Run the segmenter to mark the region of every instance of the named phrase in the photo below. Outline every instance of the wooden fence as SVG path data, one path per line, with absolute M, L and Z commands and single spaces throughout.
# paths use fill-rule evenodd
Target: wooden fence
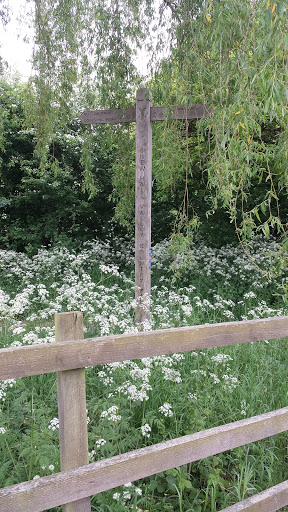
M 288 430 L 288 407 L 170 440 L 93 463 L 88 464 L 88 443 L 86 415 L 85 367 L 137 358 L 271 339 L 288 337 L 288 317 L 282 317 L 196 326 L 98 338 L 83 339 L 83 320 L 81 312 L 57 314 L 55 319 L 56 333 L 56 343 L 4 349 L 0 350 L 0 380 L 53 372 L 57 372 L 61 472 L 37 479 L 0 489 L 0 512 L 38 512 L 62 505 L 64 512 L 91 512 L 90 496 L 126 483 L 136 480 L 253 442 Z M 276 486 L 225 509 L 225 512 L 274 512 L 288 504 L 288 480 Z

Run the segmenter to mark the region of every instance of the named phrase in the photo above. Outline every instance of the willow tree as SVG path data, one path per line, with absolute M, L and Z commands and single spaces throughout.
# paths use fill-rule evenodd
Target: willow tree
M 110 107 L 121 106 L 125 107 L 139 79 L 132 57 L 144 39 L 148 19 L 151 14 L 149 0 L 144 10 L 142 3 L 134 0 L 113 1 L 95 0 L 35 0 L 35 29 L 34 72 L 31 81 L 32 90 L 30 110 L 32 119 L 37 123 L 40 152 L 44 150 L 44 142 L 56 123 L 64 123 L 77 113 L 77 108 Z M 81 107 L 74 102 L 77 96 L 81 98 Z
M 288 0 L 271 1 L 267 0 L 206 0 L 202 1 L 182 0 L 35 0 L 36 43 L 34 57 L 33 100 L 29 107 L 38 128 L 39 151 L 43 157 L 49 135 L 57 123 L 65 123 L 77 110 L 73 101 L 76 92 L 83 108 L 116 107 L 124 108 L 133 103 L 135 90 L 140 85 L 148 85 L 153 91 L 154 104 L 182 104 L 189 105 L 200 102 L 209 104 L 211 115 L 198 123 L 198 141 L 202 158 L 198 159 L 208 204 L 208 214 L 212 214 L 220 207 L 226 209 L 239 237 L 245 239 L 258 229 L 268 235 L 271 229 L 280 234 L 285 234 L 287 220 L 280 210 L 279 197 L 287 195 L 288 65 Z M 156 140 L 162 147 L 161 152 L 154 151 L 154 174 L 160 197 L 183 174 L 183 198 L 180 215 L 176 215 L 181 227 L 188 226 L 187 232 L 197 225 L 197 211 L 193 206 L 193 174 L 195 170 L 195 158 L 189 125 L 173 125 L 167 121 L 164 127 L 157 129 Z M 119 211 L 123 221 L 130 213 L 122 206 L 132 204 L 133 175 L 131 162 L 133 133 L 125 130 L 115 163 L 115 192 L 121 198 Z M 158 41 L 154 48 L 157 64 L 147 83 L 136 70 L 134 55 L 137 49 L 152 46 L 151 28 L 154 18 L 156 23 Z M 87 141 L 83 159 L 86 163 L 86 182 L 93 192 L 93 180 L 89 178 L 89 152 L 90 137 Z
M 204 166 L 210 192 L 211 214 L 220 206 L 227 209 L 239 235 L 244 238 L 249 237 L 255 228 L 260 229 L 268 236 L 270 228 L 279 233 L 285 233 L 287 218 L 280 213 L 279 195 L 287 195 L 287 142 L 288 62 L 287 58 L 288 42 L 288 1 L 246 0 L 241 2 L 231 1 L 207 1 L 197 15 L 189 10 L 191 2 L 180 2 L 174 12 L 175 24 L 175 48 L 172 58 L 172 67 L 177 68 L 179 99 L 190 104 L 198 98 L 211 106 L 211 117 L 202 121 L 202 128 L 209 141 L 210 149 Z

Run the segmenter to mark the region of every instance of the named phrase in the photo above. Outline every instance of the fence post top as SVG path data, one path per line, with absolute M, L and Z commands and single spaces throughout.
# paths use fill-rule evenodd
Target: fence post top
M 152 100 L 152 94 L 147 88 L 143 87 L 138 90 L 137 89 L 136 98 L 137 101 L 141 101 L 145 100 L 150 101 Z

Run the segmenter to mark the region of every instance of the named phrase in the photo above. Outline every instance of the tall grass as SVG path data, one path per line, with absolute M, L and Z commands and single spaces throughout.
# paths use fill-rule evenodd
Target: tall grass
M 92 461 L 172 438 L 265 412 L 288 405 L 288 385 L 284 377 L 287 370 L 288 353 L 285 340 L 265 341 L 257 343 L 114 363 L 87 369 L 87 396 L 89 443 L 89 454 Z M 83 311 L 86 336 L 135 331 L 134 308 L 133 250 L 126 245 L 120 250 L 96 241 L 87 245 L 77 253 L 60 246 L 50 250 L 41 250 L 32 258 L 10 251 L 0 251 L 0 347 L 52 342 L 54 338 L 53 316 L 55 312 L 78 310 Z M 210 248 L 200 241 L 185 257 L 175 254 L 166 240 L 153 249 L 151 320 L 144 325 L 144 329 L 162 328 L 274 316 L 287 314 L 278 286 L 287 279 L 284 274 L 269 281 L 272 266 L 280 256 L 276 242 L 256 239 L 249 249 L 251 259 L 238 247 Z M 93 497 L 93 511 L 151 511 L 210 512 L 218 510 L 287 479 L 287 434 L 286 433 L 144 479 Z M 55 374 L 50 374 L 9 381 L 0 381 L 0 483 L 4 486 L 59 471 L 57 400 Z

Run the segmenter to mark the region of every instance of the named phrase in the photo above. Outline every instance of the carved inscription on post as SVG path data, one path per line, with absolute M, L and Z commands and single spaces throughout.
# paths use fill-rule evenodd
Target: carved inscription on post
M 151 94 L 147 89 L 143 88 L 137 92 L 136 99 L 136 182 L 135 191 L 136 195 L 135 208 L 135 289 L 136 305 L 136 322 L 139 324 L 149 317 L 151 282 L 151 205 L 152 183 L 152 123 L 150 118 L 151 98 Z

